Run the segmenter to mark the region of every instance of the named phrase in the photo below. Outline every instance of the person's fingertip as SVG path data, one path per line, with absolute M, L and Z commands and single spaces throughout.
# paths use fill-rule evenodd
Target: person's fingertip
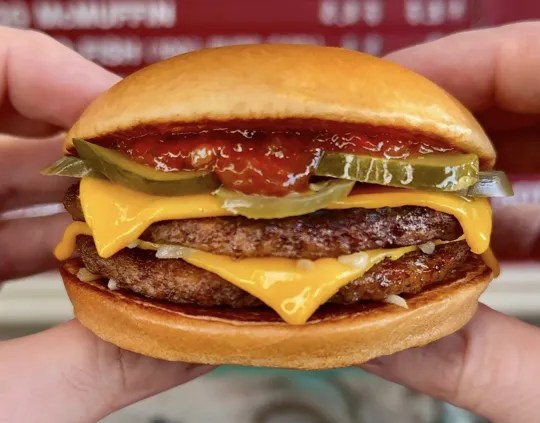
M 540 112 L 540 87 L 537 69 L 540 65 L 540 56 L 536 53 L 540 45 L 540 22 L 522 23 L 507 26 L 479 29 L 456 33 L 439 39 L 391 53 L 386 58 L 421 74 L 444 88 L 470 109 L 476 112 L 496 107 L 518 113 L 531 114 Z M 519 66 L 514 65 L 519 62 Z
M 0 43 L 3 47 L 4 54 L 0 54 L 0 74 L 1 80 L 6 82 L 4 89 L 8 94 L 13 108 L 22 116 L 55 125 L 62 128 L 69 128 L 92 99 L 118 81 L 119 77 L 93 63 L 54 39 L 40 32 L 20 29 L 0 28 Z

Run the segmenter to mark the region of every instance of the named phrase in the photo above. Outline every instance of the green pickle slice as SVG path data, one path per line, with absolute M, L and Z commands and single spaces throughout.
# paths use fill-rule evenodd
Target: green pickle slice
M 337 180 L 333 180 L 310 184 L 310 191 L 302 193 L 292 193 L 282 197 L 274 197 L 254 195 L 248 195 L 222 187 L 215 192 L 216 197 L 221 201 L 222 207 L 235 214 L 256 219 L 266 219 L 281 218 L 306 214 L 325 208 L 330 204 L 346 198 L 354 186 L 355 181 Z
M 365 183 L 384 185 L 404 188 L 427 189 L 443 191 L 458 191 L 466 189 L 474 185 L 478 181 L 479 165 L 477 156 L 472 154 L 431 154 L 415 158 L 403 159 L 391 159 L 342 153 L 329 152 L 324 154 L 315 172 L 316 175 L 359 181 Z
M 113 181 L 138 191 L 158 195 L 168 196 L 185 195 L 211 192 L 220 186 L 219 182 L 213 173 L 207 172 L 185 172 L 181 171 L 171 172 L 163 172 L 138 163 L 131 160 L 120 153 L 79 139 L 74 139 L 73 142 L 80 157 L 91 167 Z
M 475 197 L 509 197 L 514 195 L 512 184 L 505 173 L 501 171 L 479 171 L 479 179 L 476 184 L 459 193 L 461 195 Z
M 87 163 L 83 160 L 77 157 L 69 156 L 64 156 L 56 161 L 51 165 L 41 171 L 41 174 L 49 176 L 53 175 L 58 176 L 64 176 L 80 178 L 88 176 L 98 177 L 102 175 L 94 169 Z
M 478 157 L 471 154 L 432 154 L 410 159 L 394 159 L 330 152 L 324 153 L 314 175 L 338 178 L 310 185 L 310 191 L 303 193 L 292 193 L 284 197 L 270 197 L 244 194 L 222 187 L 214 174 L 209 172 L 163 172 L 135 162 L 118 152 L 75 138 L 74 144 L 80 157 L 63 157 L 42 171 L 41 174 L 75 177 L 105 177 L 135 190 L 155 195 L 172 196 L 214 192 L 224 207 L 236 214 L 252 218 L 279 218 L 310 213 L 324 208 L 331 203 L 345 198 L 353 188 L 355 181 L 396 187 L 453 192 L 458 195 L 477 197 L 507 197 L 513 195 L 512 185 L 503 171 L 479 171 Z

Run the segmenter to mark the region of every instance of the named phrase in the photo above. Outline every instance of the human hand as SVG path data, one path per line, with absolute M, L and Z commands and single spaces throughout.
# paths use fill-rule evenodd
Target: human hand
M 57 133 L 71 126 L 88 103 L 101 92 L 116 82 L 118 78 L 51 39 L 39 33 L 0 27 L 0 133 L 7 134 L 0 136 L 0 248 L 2 255 L 0 265 L 0 282 L 44 270 L 55 265 L 52 249 L 69 220 L 66 213 L 43 217 L 6 220 L 5 210 L 61 201 L 69 182 L 40 176 L 39 170 L 61 155 L 62 138 Z M 29 337 L 0 342 L 0 421 L 27 422 L 93 422 L 124 406 L 187 381 L 205 372 L 209 367 L 160 361 L 122 350 L 99 339 L 74 320 Z
M 540 173 L 540 150 L 538 142 L 540 132 L 540 22 L 519 24 L 458 34 L 391 54 L 388 58 L 422 74 L 445 88 L 475 112 L 496 146 L 498 153 L 498 168 L 512 174 Z M 422 348 L 413 349 L 373 361 L 361 367 L 382 377 L 462 407 L 497 422 L 535 422 L 540 412 L 538 378 L 540 374 L 540 329 L 504 315 L 481 305 L 475 317 L 465 328 L 450 336 Z M 494 216 L 493 246 L 499 257 L 540 259 L 540 206 L 510 206 L 498 208 Z

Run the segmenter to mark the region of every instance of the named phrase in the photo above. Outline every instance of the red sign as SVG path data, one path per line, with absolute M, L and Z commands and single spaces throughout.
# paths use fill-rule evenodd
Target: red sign
M 27 0 L 0 0 L 0 24 L 24 28 L 33 28 L 49 33 L 89 58 L 115 71 L 125 73 L 158 60 L 187 51 L 204 47 L 243 43 L 310 43 L 341 46 L 380 55 L 392 50 L 467 28 L 515 19 L 540 17 L 540 4 L 535 0 L 512 2 L 504 0 L 233 0 Z

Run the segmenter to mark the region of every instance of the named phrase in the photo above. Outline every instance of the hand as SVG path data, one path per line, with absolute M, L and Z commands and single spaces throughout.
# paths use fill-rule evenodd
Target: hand
M 38 334 L 0 343 L 0 420 L 18 422 L 93 422 L 124 406 L 187 381 L 206 371 L 209 367 L 159 361 L 122 350 L 99 339 L 74 320 Z M 0 213 L 12 209 L 61 200 L 69 181 L 39 176 L 39 170 L 62 155 L 60 130 L 70 127 L 85 107 L 94 97 L 117 81 L 117 77 L 42 34 L 0 27 L 0 133 L 9 134 L 0 136 Z M 0 219 L 0 281 L 38 272 L 56 265 L 51 250 L 70 219 L 64 213 L 52 216 L 12 220 Z
M 496 145 L 499 155 L 497 168 L 513 173 L 540 173 L 539 145 L 540 121 L 540 22 L 513 25 L 458 34 L 433 42 L 393 53 L 388 58 L 422 74 L 445 88 L 475 112 Z M 371 361 L 362 368 L 382 377 L 428 394 L 474 412 L 496 422 L 510 422 L 514 423 L 536 421 L 540 412 L 538 379 L 540 375 L 540 329 L 504 315 L 481 305 L 475 317 L 466 327 L 453 335 L 422 348 L 413 349 Z M 493 244 L 500 257 L 540 258 L 540 206 L 513 206 L 499 208 L 495 215 Z

